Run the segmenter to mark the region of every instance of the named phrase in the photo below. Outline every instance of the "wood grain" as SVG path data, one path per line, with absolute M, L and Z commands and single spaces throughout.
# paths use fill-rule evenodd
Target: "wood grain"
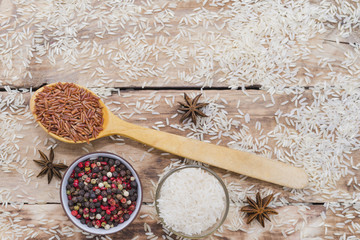
M 303 207 L 291 206 L 285 206 L 277 208 L 279 215 L 272 217 L 272 223 L 267 222 L 265 228 L 262 228 L 260 224 L 254 222 L 249 225 L 241 224 L 242 231 L 230 231 L 226 229 L 226 225 L 231 225 L 232 216 L 230 214 L 224 224 L 223 232 L 216 232 L 221 236 L 213 236 L 213 239 L 230 239 L 228 240 L 243 239 L 248 240 L 253 239 L 255 235 L 262 240 L 283 239 L 285 233 L 295 231 L 287 235 L 289 239 L 294 240 L 302 238 L 303 239 L 318 238 L 324 235 L 324 227 L 319 226 L 321 220 L 320 213 L 325 211 L 324 207 L 319 205 L 313 205 L 303 214 Z M 16 210 L 9 208 L 0 208 L 0 212 L 5 211 L 12 213 L 18 213 L 22 219 L 14 224 L 22 226 L 33 224 L 27 227 L 29 231 L 34 230 L 30 235 L 27 231 L 21 236 L 24 238 L 38 232 L 36 239 L 48 239 L 56 235 L 63 238 L 72 234 L 71 238 L 78 239 L 87 239 L 79 230 L 69 221 L 60 204 L 32 204 L 23 206 L 22 210 Z M 131 239 L 137 236 L 141 239 L 146 239 L 144 227 L 145 222 L 150 226 L 153 233 L 158 239 L 162 239 L 163 232 L 160 224 L 155 220 L 150 217 L 141 218 L 140 216 L 148 215 L 152 216 L 154 210 L 152 206 L 143 205 L 139 215 L 132 224 L 122 231 L 118 233 L 109 235 L 112 239 Z M 336 218 L 330 217 L 327 221 L 331 222 Z M 0 233 L 4 237 L 9 235 L 5 233 Z M 238 219 L 243 222 L 243 219 Z M 21 227 L 17 226 L 18 230 Z
M 91 152 L 96 151 L 108 151 L 119 155 L 130 161 L 142 177 L 144 183 L 144 202 L 152 202 L 151 192 L 155 189 L 150 181 L 156 183 L 163 169 L 170 164 L 171 160 L 181 158 L 154 150 L 148 153 L 149 147 L 128 139 L 113 142 L 109 137 L 93 141 L 92 145 L 82 144 L 78 145 L 59 143 L 55 150 L 55 159 L 69 164 L 82 155 L 87 153 L 83 148 Z M 59 202 L 59 195 L 58 190 L 59 182 L 53 181 L 49 186 L 44 178 L 35 178 L 40 169 L 31 159 L 39 159 L 38 153 L 34 153 L 34 149 L 39 149 L 47 153 L 49 151 L 42 145 L 48 136 L 40 127 L 32 128 L 37 124 L 30 124 L 24 132 L 24 138 L 18 143 L 22 158 L 27 157 L 27 164 L 24 169 L 20 168 L 17 170 L 22 172 L 26 170 L 34 173 L 30 182 L 24 182 L 19 173 L 15 171 L 8 173 L 3 173 L 0 188 L 9 189 L 15 188 L 20 182 L 29 186 L 25 187 L 28 194 L 20 193 L 21 198 L 13 197 L 21 201 L 32 203 L 37 202 Z M 160 121 L 165 123 L 167 117 L 170 124 L 179 124 L 179 117 L 171 118 L 177 111 L 177 102 L 182 100 L 182 94 L 178 91 L 165 90 L 157 92 L 161 99 L 155 103 L 159 106 L 153 110 L 160 113 L 155 115 L 150 112 L 142 110 L 141 114 L 136 113 L 129 119 L 125 118 L 133 112 L 132 105 L 139 101 L 142 105 L 153 95 L 153 91 L 123 91 L 120 96 L 114 94 L 105 101 L 112 110 L 129 122 L 150 128 Z M 242 124 L 248 126 L 255 137 L 260 133 L 254 128 L 257 121 L 261 123 L 264 134 L 277 126 L 273 116 L 279 108 L 285 112 L 293 109 L 295 104 L 291 102 L 293 95 L 275 95 L 274 99 L 277 104 L 271 107 L 266 107 L 271 101 L 264 91 L 248 91 L 249 97 L 238 91 L 225 90 L 220 92 L 220 97 L 226 100 L 227 118 L 236 118 L 237 113 L 236 109 L 237 101 L 241 101 L 240 107 L 244 114 L 249 113 L 251 117 L 251 122 L 247 125 L 243 119 L 238 119 Z M 249 178 L 241 182 L 238 174 L 233 174 L 225 180 L 237 182 L 245 189 L 254 185 L 254 189 L 273 189 L 290 202 L 297 202 L 292 199 L 293 194 L 285 191 L 279 186 Z M 304 195 L 304 201 L 310 203 L 314 202 L 335 201 L 337 196 L 326 197 L 318 194 Z M 357 190 L 347 185 L 350 175 L 338 181 L 337 188 L 347 194 L 354 194 Z M 187 136 L 191 131 L 182 131 L 165 125 L 161 130 L 172 133 Z M 210 98 L 215 97 L 220 91 L 208 90 L 203 95 Z M 231 139 L 223 135 L 221 145 L 225 146 Z M 174 95 L 174 106 L 170 108 L 165 99 L 171 100 Z M 355 164 L 360 161 L 359 155 L 355 151 L 353 155 Z M 217 168 L 213 169 L 221 176 L 228 172 Z M 218 141 L 217 139 L 211 140 L 211 136 L 205 136 L 204 139 L 214 143 Z M 24 123 L 30 121 L 22 116 L 16 116 Z M 311 101 L 311 94 L 307 91 L 304 95 Z M 290 103 L 285 105 L 279 104 L 288 100 Z M 268 99 L 263 102 L 262 93 Z M 269 142 L 269 146 L 274 147 L 274 142 Z M 30 97 L 29 94 L 25 94 L 27 101 Z M 355 172 L 355 176 L 360 177 L 359 172 Z M 195 92 L 187 90 L 188 95 Z M 219 98 L 216 103 L 223 103 Z M 110 102 L 120 102 L 120 105 Z M 40 136 L 35 141 L 34 136 Z M 7 93 L 1 93 L 2 97 Z M 146 121 L 140 119 L 146 117 Z M 50 146 L 50 140 L 46 146 Z M 254 103 L 255 98 L 259 99 Z
M 183 64 L 172 60 L 168 54 L 168 46 L 161 46 L 144 60 L 139 57 L 137 76 L 131 76 L 126 73 L 126 69 L 133 63 L 125 61 L 115 65 L 113 61 L 115 52 L 131 55 L 133 50 L 128 50 L 129 45 L 119 44 L 118 40 L 126 36 L 126 32 L 136 32 L 135 27 L 126 25 L 125 30 L 120 27 L 112 34 L 104 34 L 100 37 L 95 33 L 103 31 L 98 25 L 98 19 L 88 20 L 88 24 L 77 32 L 76 39 L 78 46 L 75 50 L 81 53 L 73 63 L 66 62 L 62 56 L 55 54 L 53 58 L 55 62 L 49 61 L 49 52 L 43 54 L 33 49 L 32 55 L 26 56 L 30 62 L 28 67 L 24 67 L 21 53 L 12 55 L 13 68 L 8 76 L 1 76 L 2 86 L 8 85 L 19 87 L 38 87 L 43 84 L 61 81 L 75 82 L 81 85 L 92 87 L 101 84 L 107 87 L 143 87 L 144 81 L 149 83 L 145 86 L 160 87 L 199 87 L 203 86 L 202 80 L 192 83 L 179 80 L 179 72 L 185 72 L 192 76 L 194 66 L 197 66 L 196 60 L 190 56 Z M 322 35 L 318 35 L 309 41 L 308 45 L 314 48 L 308 59 L 299 60 L 295 63 L 299 69 L 297 76 L 299 80 L 297 85 L 310 86 L 323 81 L 331 81 L 324 76 L 330 71 L 327 65 L 323 66 L 318 65 L 319 58 L 328 58 L 333 60 L 332 65 L 333 70 L 339 73 L 348 74 L 347 70 L 341 67 L 341 63 L 344 59 L 344 52 L 352 50 L 350 44 L 333 44 L 338 35 L 335 29 Z M 157 37 L 162 36 L 175 47 L 178 45 L 190 48 L 196 49 L 196 43 L 205 35 L 211 32 L 227 35 L 227 30 L 217 30 L 213 25 L 206 29 L 200 26 L 196 28 L 191 41 L 185 38 L 174 42 L 175 37 L 180 33 L 178 26 L 179 21 L 185 16 L 193 13 L 193 9 L 204 6 L 194 1 L 179 2 L 177 8 L 171 10 L 174 16 L 169 18 L 168 24 L 164 29 L 169 35 L 164 32 L 156 32 L 154 25 L 158 14 L 148 15 L 144 14 L 143 18 L 149 21 L 152 27 L 141 40 L 144 46 L 152 46 L 155 42 Z M 25 29 L 30 29 L 29 38 L 24 40 L 19 47 L 23 52 L 29 47 L 33 47 L 32 41 L 37 41 L 34 37 L 37 22 L 48 21 L 44 19 L 31 21 L 27 15 L 21 20 L 25 22 L 20 26 L 15 27 L 15 31 L 21 32 Z M 7 0 L 0 2 L 0 9 L 4 9 L 2 14 L 13 20 L 20 8 Z M 213 76 L 213 87 L 228 87 L 229 83 L 217 81 L 226 74 L 219 72 Z M 359 34 L 354 31 L 348 39 L 341 39 L 343 43 L 358 42 Z M 310 70 L 314 77 L 310 77 L 307 83 L 304 67 Z M 215 61 L 211 70 L 215 72 L 220 68 L 219 63 Z M 58 39 L 49 35 L 48 44 L 54 44 Z M 39 9 L 46 7 L 39 1 L 32 4 Z M 159 6 L 163 6 L 167 1 L 159 0 L 154 2 Z M 5 33 L 12 27 L 0 28 L 0 34 Z M 217 11 L 220 9 L 205 5 L 211 11 Z M 105 53 L 112 52 L 108 54 L 97 54 L 100 47 Z M 315 49 L 322 45 L 323 50 Z M 167 70 L 166 66 L 171 62 L 175 65 L 170 64 Z M 180 46 L 174 50 L 181 51 Z M 104 61 L 104 66 L 99 62 Z M 254 85 L 260 84 L 255 81 Z M 155 57 L 157 51 L 160 53 Z M 356 63 L 360 63 L 359 58 Z M 156 75 L 153 70 L 158 72 Z

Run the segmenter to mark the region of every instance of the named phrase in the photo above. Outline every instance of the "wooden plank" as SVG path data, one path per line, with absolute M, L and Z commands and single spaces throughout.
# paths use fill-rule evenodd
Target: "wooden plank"
M 324 212 L 324 207 L 319 205 L 311 205 L 305 213 L 303 207 L 293 206 L 285 206 L 277 208 L 279 215 L 272 217 L 272 223 L 268 222 L 264 229 L 256 222 L 246 225 L 242 215 L 238 220 L 242 229 L 241 231 L 228 231 L 227 226 L 231 224 L 232 215 L 229 215 L 223 226 L 223 232 L 217 232 L 220 236 L 213 236 L 213 239 L 246 239 L 253 239 L 255 235 L 260 240 L 284 239 L 283 232 L 289 232 L 286 239 L 291 239 L 322 238 L 324 235 L 324 227 L 320 226 L 322 221 L 319 213 Z M 0 236 L 15 239 L 11 233 L 17 231 L 20 238 L 24 238 L 37 233 L 36 240 L 48 239 L 56 235 L 63 240 L 67 235 L 73 239 L 87 239 L 68 219 L 63 210 L 60 204 L 38 204 L 34 205 L 24 205 L 21 210 L 17 210 L 10 208 L 0 208 L 0 214 L 4 214 L 3 210 L 9 214 L 17 214 L 17 217 L 8 217 L 4 219 L 5 223 L 9 225 L 9 231 L 0 231 Z M 150 217 L 141 218 L 140 216 L 148 215 L 153 216 L 154 208 L 147 205 L 143 205 L 139 215 L 132 224 L 122 231 L 108 236 L 113 239 L 131 239 L 139 235 L 139 240 L 146 239 L 146 232 L 144 229 L 144 222 L 149 225 L 154 235 L 161 239 L 164 234 L 160 224 Z M 11 227 L 10 218 L 15 223 Z M 17 222 L 13 220 L 18 217 Z M 27 226 L 24 229 L 20 226 Z M 234 214 L 234 210 L 229 212 Z
M 59 143 L 55 150 L 55 159 L 70 164 L 78 157 L 87 153 L 86 151 L 108 151 L 113 152 L 129 160 L 141 175 L 144 186 L 144 201 L 150 203 L 153 199 L 150 192 L 154 190 L 151 181 L 156 183 L 164 168 L 170 164 L 172 158 L 178 158 L 156 150 L 148 152 L 149 148 L 132 140 L 126 139 L 119 141 L 114 141 L 108 138 L 93 141 L 91 146 L 86 144 L 74 145 Z M 45 140 L 49 137 L 41 128 L 32 128 L 37 124 L 29 124 L 27 130 L 23 130 L 24 138 L 18 143 L 20 150 L 21 159 L 27 157 L 27 164 L 9 173 L 1 173 L 0 189 L 13 189 L 22 184 L 28 187 L 21 189 L 27 192 L 19 192 L 20 197 L 13 193 L 13 200 L 24 202 L 59 202 L 59 195 L 58 191 L 59 181 L 53 181 L 49 186 L 44 178 L 35 178 L 40 169 L 32 160 L 40 158 L 34 150 L 39 149 L 47 153 L 46 149 L 53 142 Z M 274 99 L 277 104 L 271 107 L 266 107 L 271 101 L 270 97 L 265 95 L 265 91 L 248 91 L 249 97 L 245 95 L 240 91 L 220 91 L 220 98 L 228 102 L 226 109 L 228 118 L 237 119 L 236 105 L 239 99 L 241 103 L 241 109 L 245 114 L 249 113 L 251 117 L 250 123 L 246 124 L 244 119 L 238 118 L 241 123 L 248 126 L 253 136 L 258 136 L 259 132 L 255 126 L 257 122 L 261 123 L 265 133 L 274 128 L 276 124 L 274 117 L 275 112 L 280 108 L 285 112 L 294 109 L 295 103 L 291 103 L 292 95 L 275 95 Z M 165 123 L 167 117 L 170 124 L 179 124 L 179 116 L 171 118 L 177 111 L 177 102 L 182 100 L 182 94 L 178 91 L 157 91 L 161 98 L 155 103 L 159 106 L 153 109 L 160 114 L 153 114 L 143 109 L 141 114 L 135 114 L 127 121 L 147 127 L 156 126 L 157 121 Z M 120 96 L 114 94 L 105 100 L 111 109 L 125 119 L 132 114 L 134 105 L 138 101 L 141 106 L 154 99 L 154 91 L 123 91 Z M 250 187 L 254 189 L 270 189 L 281 193 L 282 197 L 291 202 L 298 202 L 292 199 L 293 194 L 288 191 L 284 191 L 282 187 L 252 179 L 240 180 L 239 175 L 233 174 L 225 180 L 237 182 L 245 190 Z M 304 195 L 304 202 L 314 202 L 337 201 L 337 196 L 328 197 L 317 194 Z M 346 184 L 351 180 L 349 175 L 338 182 L 337 188 L 350 196 L 358 190 Z M 188 130 L 183 131 L 167 126 L 160 130 L 185 136 L 192 132 Z M 206 96 L 214 99 L 219 92 L 214 90 L 204 91 Z M 231 139 L 223 135 L 221 145 L 225 146 Z M 359 154 L 353 152 L 355 164 L 360 162 Z M 30 120 L 22 116 L 17 116 L 24 125 Z M 34 173 L 30 178 L 23 179 L 22 176 L 26 169 L 27 175 Z M 228 172 L 218 169 L 214 170 L 221 176 Z M 218 139 L 211 140 L 209 135 L 204 138 L 216 144 Z M 174 96 L 174 107 L 167 105 L 172 102 L 172 96 Z M 311 99 L 311 95 L 308 91 L 303 95 Z M 360 173 L 356 170 L 355 176 L 360 179 Z M 268 99 L 263 101 L 262 93 Z M 219 98 L 216 103 L 223 104 Z M 284 105 L 280 104 L 287 101 L 290 103 Z M 42 144 L 46 141 L 48 142 L 46 147 Z M 24 94 L 28 100 L 29 94 Z M 275 146 L 270 141 L 269 146 Z M 3 97 L 7 93 L 1 93 Z M 190 94 L 195 92 L 186 91 Z M 253 99 L 258 99 L 255 103 Z M 19 166 L 16 162 L 14 166 Z
M 201 80 L 191 83 L 183 79 L 178 74 L 185 73 L 191 77 L 197 74 L 193 71 L 198 65 L 195 59 L 191 56 L 184 60 L 171 60 L 170 48 L 179 52 L 184 48 L 189 48 L 190 52 L 199 49 L 197 45 L 205 35 L 209 36 L 210 32 L 228 35 L 227 30 L 217 30 L 213 25 L 206 29 L 200 26 L 195 29 L 191 40 L 181 36 L 180 40 L 175 40 L 181 29 L 177 27 L 181 19 L 185 16 L 192 13 L 195 8 L 202 7 L 202 3 L 198 3 L 193 0 L 178 4 L 176 9 L 166 7 L 157 14 L 150 15 L 142 14 L 143 19 L 150 22 L 151 29 L 145 31 L 148 35 L 139 38 L 139 43 L 145 46 L 156 46 L 156 38 L 160 36 L 164 38 L 167 43 L 158 45 L 148 52 L 146 59 L 138 57 L 136 64 L 125 60 L 136 51 L 128 41 L 119 44 L 117 40 L 126 38 L 126 32 L 136 32 L 135 26 L 126 25 L 125 31 L 121 28 L 114 30 L 112 34 L 104 34 L 100 37 L 96 32 L 101 32 L 105 30 L 98 27 L 98 19 L 88 20 L 87 25 L 77 31 L 75 41 L 78 45 L 75 49 L 80 53 L 78 58 L 72 63 L 66 62 L 61 55 L 42 54 L 37 49 L 28 54 L 28 48 L 35 46 L 32 42 L 40 41 L 34 37 L 37 23 L 45 20 L 28 21 L 32 15 L 36 16 L 36 12 L 21 18 L 19 26 L 15 27 L 15 31 L 20 32 L 29 30 L 28 38 L 23 39 L 21 44 L 16 47 L 17 50 L 11 50 L 12 68 L 7 69 L 3 66 L 0 75 L 0 84 L 20 87 L 37 87 L 43 84 L 61 81 L 69 81 L 76 82 L 82 85 L 95 86 L 99 84 L 109 87 L 142 87 L 146 81 L 146 86 L 159 87 L 191 87 L 202 86 L 207 73 L 212 75 L 213 87 L 228 87 L 230 83 L 217 81 L 227 73 L 215 72 L 220 69 L 219 62 L 214 61 L 212 68 L 201 74 Z M 309 41 L 308 45 L 316 48 L 318 44 L 324 46 L 322 52 L 314 49 L 308 59 L 300 59 L 295 64 L 300 68 L 296 77 L 300 80 L 286 85 L 295 85 L 310 86 L 322 81 L 330 81 L 323 77 L 330 72 L 328 66 L 317 65 L 319 58 L 327 58 L 334 59 L 332 66 L 333 70 L 339 73 L 348 73 L 340 65 L 344 58 L 344 51 L 349 51 L 353 48 L 346 44 L 335 45 L 323 39 L 333 39 L 337 32 L 331 31 L 329 36 L 317 36 Z M 6 34 L 16 21 L 11 14 L 20 10 L 9 1 L 5 0 L 0 3 L 0 9 L 5 9 L 2 15 L 11 19 L 10 24 L 0 30 L 0 34 Z M 174 17 L 169 17 L 168 27 L 164 27 L 164 31 L 157 32 L 154 26 L 157 17 L 167 11 L 173 12 Z M 49 8 L 39 1 L 31 4 L 36 10 Z M 55 44 L 58 39 L 45 32 L 49 44 Z M 305 81 L 305 66 L 314 76 Z M 349 39 L 343 41 L 355 41 L 358 37 L 357 33 L 353 33 Z M 154 5 L 163 6 L 166 1 L 155 1 Z M 217 11 L 221 8 L 207 7 L 210 11 Z M 134 71 L 135 75 L 130 76 L 128 70 Z M 103 50 L 105 54 L 98 54 L 99 49 Z M 115 55 L 125 56 L 123 60 Z M 30 63 L 23 63 L 23 57 Z M 142 7 L 146 10 L 152 7 Z M 9 38 L 16 35 L 10 34 Z M 254 82 L 254 85 L 262 83 Z M 49 60 L 54 59 L 55 63 Z

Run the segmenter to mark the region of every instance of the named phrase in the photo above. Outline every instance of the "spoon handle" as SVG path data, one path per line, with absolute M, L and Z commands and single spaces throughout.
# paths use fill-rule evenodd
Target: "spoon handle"
M 241 174 L 258 179 L 284 186 L 299 189 L 303 188 L 307 185 L 308 181 L 307 175 L 303 169 L 291 166 L 284 163 L 253 154 L 199 141 L 176 135 L 143 127 L 129 123 L 115 117 L 113 126 L 112 133 L 124 136 L 158 149 L 180 156 L 205 163 L 217 167 Z

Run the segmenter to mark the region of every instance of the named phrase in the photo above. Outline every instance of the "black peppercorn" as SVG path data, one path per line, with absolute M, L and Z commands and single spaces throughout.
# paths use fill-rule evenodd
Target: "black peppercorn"
M 113 166 L 115 162 L 113 159 L 110 159 L 108 162 L 110 166 Z
M 132 189 L 129 190 L 129 195 L 132 196 L 133 196 L 136 191 L 133 187 Z
M 130 186 L 133 188 L 137 188 L 137 182 L 135 181 L 131 181 Z
M 130 217 L 131 216 L 127 213 L 123 215 L 123 217 L 125 221 L 129 219 Z
M 77 197 L 79 203 L 80 201 L 80 203 L 83 202 L 83 198 L 84 200 L 83 195 L 82 197 L 81 195 Z
M 75 173 L 79 173 L 81 171 L 80 167 L 76 166 L 74 170 L 75 170 Z
M 96 198 L 96 194 L 95 193 L 91 193 L 90 196 L 91 199 L 95 199 Z
M 133 203 L 134 202 L 137 200 L 137 196 L 134 195 L 130 197 L 130 199 Z
M 84 193 L 84 197 L 85 199 L 89 199 L 90 195 L 90 194 L 91 193 L 88 192 Z

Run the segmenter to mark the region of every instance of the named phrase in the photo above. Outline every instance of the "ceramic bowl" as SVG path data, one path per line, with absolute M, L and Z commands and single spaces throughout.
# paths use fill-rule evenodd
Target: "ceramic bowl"
M 142 191 L 142 187 L 139 176 L 133 167 L 125 160 L 119 156 L 112 153 L 106 152 L 96 152 L 90 153 L 82 156 L 72 163 L 64 174 L 60 189 L 60 194 L 61 204 L 65 212 L 68 217 L 73 223 L 75 225 L 82 230 L 88 232 L 92 234 L 101 235 L 111 234 L 122 230 L 132 223 L 137 216 L 140 210 L 142 203 L 143 196 Z M 122 223 L 115 227 L 109 229 L 89 227 L 85 224 L 83 224 L 75 217 L 71 213 L 71 211 L 68 206 L 68 198 L 66 194 L 66 187 L 69 178 L 74 169 L 79 163 L 89 159 L 93 159 L 99 157 L 107 157 L 111 158 L 115 160 L 120 160 L 122 164 L 123 164 L 129 169 L 136 180 L 138 188 L 137 190 L 138 196 L 136 203 L 136 207 L 128 220 Z

